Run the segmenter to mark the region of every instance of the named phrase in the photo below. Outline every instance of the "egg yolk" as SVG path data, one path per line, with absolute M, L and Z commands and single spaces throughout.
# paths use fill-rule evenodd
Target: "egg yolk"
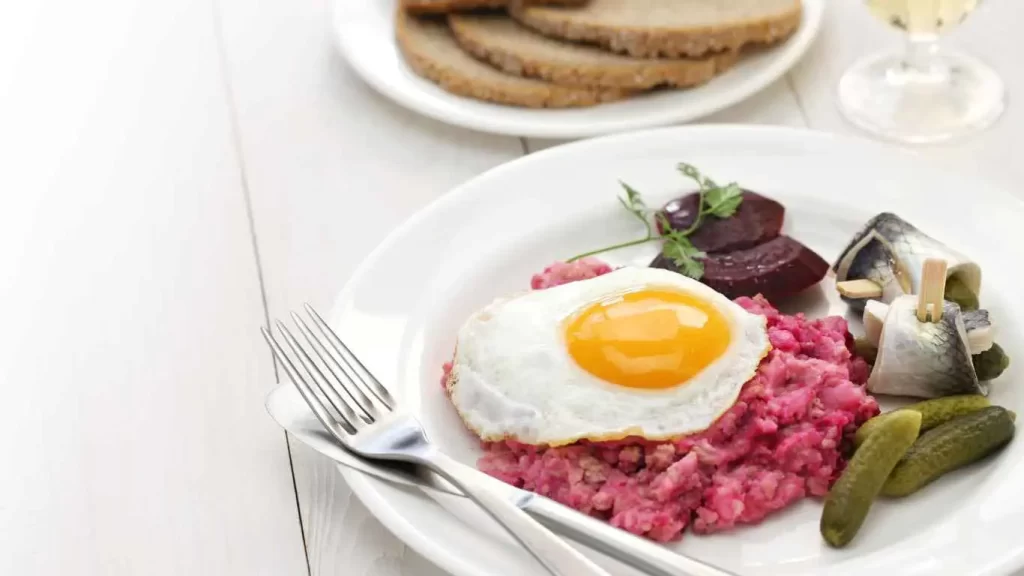
M 728 321 L 715 306 L 692 295 L 668 290 L 643 290 L 627 293 L 590 305 L 568 319 L 564 331 L 569 354 L 582 369 L 606 381 L 630 388 L 658 389 L 672 387 L 687 381 L 721 356 L 729 346 L 730 334 Z

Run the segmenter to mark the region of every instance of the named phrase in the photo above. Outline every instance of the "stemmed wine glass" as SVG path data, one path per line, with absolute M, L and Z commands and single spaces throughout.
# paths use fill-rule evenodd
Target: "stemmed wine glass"
M 843 75 L 838 88 L 839 105 L 842 112 L 851 122 L 868 131 L 893 140 L 914 143 L 936 142 L 957 137 L 985 128 L 997 119 L 1004 109 L 1004 85 L 996 72 L 976 58 L 939 47 L 941 34 L 958 25 L 976 8 L 981 0 L 863 0 L 873 14 L 889 24 L 907 32 L 907 44 L 901 53 L 873 54 L 857 62 Z

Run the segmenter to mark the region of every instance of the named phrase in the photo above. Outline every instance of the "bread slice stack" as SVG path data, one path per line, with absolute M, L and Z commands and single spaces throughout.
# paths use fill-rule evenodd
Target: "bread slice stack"
M 736 63 L 747 46 L 774 44 L 786 39 L 799 27 L 802 11 L 800 0 L 404 0 L 396 18 L 396 39 L 405 60 L 416 73 L 459 95 L 500 104 L 536 108 L 588 107 L 656 89 L 686 88 L 704 84 Z
M 429 14 L 446 14 L 454 12 L 504 8 L 508 6 L 508 0 L 402 0 L 402 6 L 409 13 L 422 15 Z M 544 5 L 567 6 L 578 6 L 583 4 L 588 0 L 538 0 Z

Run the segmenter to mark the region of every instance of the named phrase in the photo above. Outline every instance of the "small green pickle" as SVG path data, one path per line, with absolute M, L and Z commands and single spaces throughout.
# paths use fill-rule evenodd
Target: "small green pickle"
M 989 350 L 972 356 L 972 360 L 979 380 L 983 381 L 992 380 L 1000 376 L 1009 366 L 1010 360 L 1003 349 L 997 344 L 993 344 Z
M 819 528 L 824 539 L 829 545 L 837 548 L 846 546 L 856 535 L 866 518 L 872 504 L 891 472 L 917 438 L 922 420 L 921 413 L 911 410 L 900 410 L 892 413 L 865 441 L 855 453 L 842 474 L 833 486 L 826 497 Z
M 959 416 L 980 410 L 988 407 L 992 404 L 985 396 L 974 394 L 968 395 L 959 395 L 927 400 L 908 405 L 902 409 L 916 411 L 922 414 L 921 432 L 929 430 Z M 896 412 L 888 412 L 877 416 L 864 423 L 857 431 L 854 438 L 854 444 L 859 447 L 864 441 L 883 422 Z
M 1012 440 L 1015 430 L 1014 420 L 1009 411 L 999 406 L 991 406 L 981 410 L 955 418 L 921 435 L 889 476 L 882 489 L 882 494 L 892 497 L 906 496 L 915 492 L 947 473 L 977 461 L 1000 449 Z
M 854 342 L 854 351 L 857 356 L 864 359 L 869 364 L 873 365 L 877 358 L 878 348 L 865 338 L 857 338 Z
M 944 299 L 958 304 L 963 311 L 977 310 L 980 304 L 977 296 L 961 281 L 959 277 L 954 275 L 947 280 L 945 287 Z

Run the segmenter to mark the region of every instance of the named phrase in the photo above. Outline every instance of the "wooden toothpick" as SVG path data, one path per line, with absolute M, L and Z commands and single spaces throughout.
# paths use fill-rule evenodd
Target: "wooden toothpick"
M 922 269 L 921 285 L 918 296 L 917 317 L 920 322 L 938 322 L 942 317 L 943 312 L 947 265 L 945 260 L 930 258 L 924 261 Z M 929 316 L 929 306 L 932 312 Z

